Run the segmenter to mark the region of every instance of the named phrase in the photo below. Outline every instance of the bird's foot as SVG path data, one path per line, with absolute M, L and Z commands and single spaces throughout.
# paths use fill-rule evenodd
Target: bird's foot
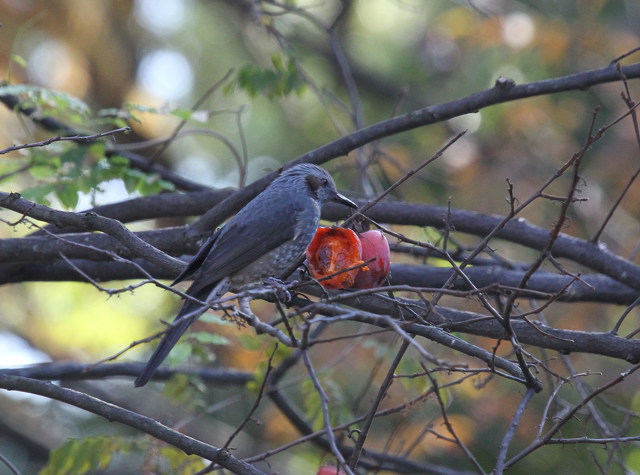
M 278 300 L 282 302 L 289 302 L 292 298 L 291 294 L 287 288 L 287 284 L 281 280 L 273 277 L 268 277 L 263 280 L 264 283 L 273 287 L 275 291 L 275 295 Z

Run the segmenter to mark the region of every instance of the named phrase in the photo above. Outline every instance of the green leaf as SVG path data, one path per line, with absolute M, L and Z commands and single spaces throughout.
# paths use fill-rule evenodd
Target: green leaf
M 453 401 L 452 394 L 448 389 L 440 389 L 439 391 L 441 400 L 442 400 L 444 406 L 447 408 L 451 405 L 452 401 Z
M 640 473 L 640 448 L 635 448 L 631 450 L 626 458 L 625 463 L 628 473 Z
M 228 96 L 229 95 L 236 91 L 238 87 L 238 82 L 236 81 L 232 81 L 224 85 L 222 90 L 224 95 Z
M 79 197 L 77 184 L 74 182 L 70 182 L 65 184 L 59 184 L 61 183 L 55 185 L 55 193 L 57 197 L 61 202 L 64 207 L 68 209 L 73 209 L 77 206 Z
M 189 120 L 192 116 L 194 112 L 193 110 L 187 109 L 183 109 L 179 108 L 171 111 L 171 115 L 172 115 L 181 119 L 182 120 Z
M 0 86 L 0 95 L 15 95 L 21 97 L 23 105 L 32 105 L 41 109 L 41 113 L 45 116 L 67 114 L 72 121 L 77 122 L 83 121 L 90 116 L 90 107 L 84 102 L 76 97 L 64 92 L 54 91 L 38 86 L 26 84 L 16 84 Z
M 137 190 L 139 182 L 144 179 L 142 172 L 135 170 L 128 170 L 122 177 L 123 182 L 128 193 L 132 193 Z
M 83 162 L 85 158 L 86 151 L 86 147 L 71 147 L 66 150 L 59 156 L 61 163 L 61 167 L 59 171 L 61 176 L 76 178 L 82 173 L 83 166 Z
M 175 191 L 175 186 L 171 183 L 162 179 L 156 174 L 148 174 L 138 170 L 131 169 L 127 169 L 122 178 L 126 188 L 129 193 L 136 191 L 138 191 L 143 195 L 147 195 L 156 194 L 162 191 Z
M 49 165 L 39 165 L 41 166 L 35 165 L 37 166 L 32 166 L 29 170 L 30 174 L 36 179 L 40 180 L 50 178 L 56 176 L 57 172 L 57 168 Z
M 143 196 L 156 194 L 162 191 L 175 191 L 175 186 L 171 183 L 167 181 L 160 179 L 159 175 L 155 174 L 146 174 L 143 180 L 139 181 L 137 189 Z
M 277 71 L 282 71 L 284 68 L 284 63 L 282 58 L 282 54 L 276 53 L 271 56 L 271 61 L 273 65 Z
M 349 415 L 343 410 L 339 407 L 344 405 L 344 397 L 341 386 L 328 376 L 317 374 L 318 378 L 321 378 L 321 385 L 328 399 L 329 413 L 331 424 L 336 424 L 345 414 Z M 324 428 L 324 416 L 322 412 L 321 401 L 321 397 L 314 385 L 312 380 L 308 379 L 303 382 L 302 388 L 305 395 L 305 414 L 310 419 L 315 431 Z
M 97 123 L 110 124 L 118 128 L 124 127 L 128 125 L 128 121 L 134 121 L 138 123 L 142 122 L 130 112 L 124 109 L 114 108 L 109 108 L 97 111 L 97 117 L 101 119 Z
M 172 446 L 163 446 L 159 452 L 161 456 L 163 456 L 170 466 L 170 473 L 178 474 L 179 473 L 196 473 L 202 471 L 206 466 L 202 458 L 192 455 L 188 455 L 183 451 Z
M 274 54 L 271 59 L 274 69 L 263 69 L 253 65 L 248 65 L 240 69 L 237 75 L 235 82 L 239 88 L 244 89 L 249 95 L 254 96 L 261 94 L 273 99 L 274 98 L 284 96 L 294 91 L 298 93 L 304 92 L 305 80 L 298 72 L 296 66 L 296 62 L 293 58 L 279 54 Z
M 161 114 L 160 110 L 156 107 L 139 104 L 127 103 L 123 106 L 126 111 L 132 112 L 130 111 L 136 111 L 140 112 L 157 114 Z
M 46 197 L 50 194 L 55 192 L 55 186 L 51 184 L 42 185 L 26 189 L 21 192 L 21 195 L 26 199 L 31 201 L 49 206 L 52 203 Z
M 110 436 L 97 436 L 78 439 L 69 439 L 51 453 L 47 465 L 40 471 L 40 475 L 65 475 L 69 474 L 80 475 L 87 473 L 93 473 L 107 468 L 114 455 L 119 452 L 127 452 L 131 450 L 133 444 L 128 440 L 120 437 Z
M 185 374 L 176 374 L 162 387 L 162 394 L 178 404 L 187 408 L 192 408 L 202 407 L 206 404 L 202 397 L 206 392 L 206 388 L 199 378 L 189 376 Z
M 48 153 L 41 149 L 30 149 L 29 156 L 32 165 L 29 170 L 30 174 L 37 179 L 42 179 L 49 178 L 56 175 L 61 165 L 60 157 L 56 156 L 52 156 Z
M 118 155 L 111 155 L 113 156 L 109 157 L 109 161 L 112 166 L 117 167 L 128 168 L 130 163 L 129 159 L 125 157 Z
M 117 108 L 106 108 L 98 111 L 97 114 L 98 117 L 111 118 L 118 117 L 122 117 L 129 118 L 128 114 L 125 115 L 125 111 L 121 109 Z
M 225 345 L 229 345 L 231 342 L 225 336 L 205 331 L 195 332 L 190 334 L 190 337 L 194 338 L 199 342 L 204 344 Z
M 172 350 L 170 354 L 169 361 L 170 367 L 175 367 L 185 363 L 191 356 L 193 351 L 193 346 L 188 342 L 183 340 L 176 344 Z
M 206 323 L 215 324 L 225 326 L 231 326 L 235 324 L 228 319 L 224 319 L 218 315 L 212 312 L 207 312 L 200 317 L 199 321 Z

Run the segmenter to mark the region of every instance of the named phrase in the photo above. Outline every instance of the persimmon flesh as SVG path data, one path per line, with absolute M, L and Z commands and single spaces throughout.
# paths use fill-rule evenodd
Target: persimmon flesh
M 355 269 L 342 272 L 326 280 L 319 280 L 325 277 L 345 269 L 353 267 L 362 263 L 362 250 L 360 240 L 354 231 L 344 228 L 319 227 L 314 238 L 306 250 L 307 264 L 311 275 L 320 281 L 323 287 L 330 289 L 344 289 L 353 285 L 359 269 Z

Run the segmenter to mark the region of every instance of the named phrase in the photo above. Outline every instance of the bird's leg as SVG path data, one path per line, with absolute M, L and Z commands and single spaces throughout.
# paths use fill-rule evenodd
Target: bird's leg
M 274 277 L 268 277 L 263 280 L 264 283 L 273 287 L 275 291 L 275 297 L 280 301 L 285 303 L 291 301 L 292 297 L 291 294 L 287 288 L 287 284 L 281 280 Z

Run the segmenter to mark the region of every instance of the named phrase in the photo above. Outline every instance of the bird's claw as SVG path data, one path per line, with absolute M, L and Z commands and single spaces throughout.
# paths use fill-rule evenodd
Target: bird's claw
M 263 280 L 264 283 L 273 287 L 275 291 L 275 295 L 278 300 L 284 302 L 289 302 L 292 298 L 291 294 L 287 288 L 286 283 L 279 279 L 272 277 L 268 277 Z

